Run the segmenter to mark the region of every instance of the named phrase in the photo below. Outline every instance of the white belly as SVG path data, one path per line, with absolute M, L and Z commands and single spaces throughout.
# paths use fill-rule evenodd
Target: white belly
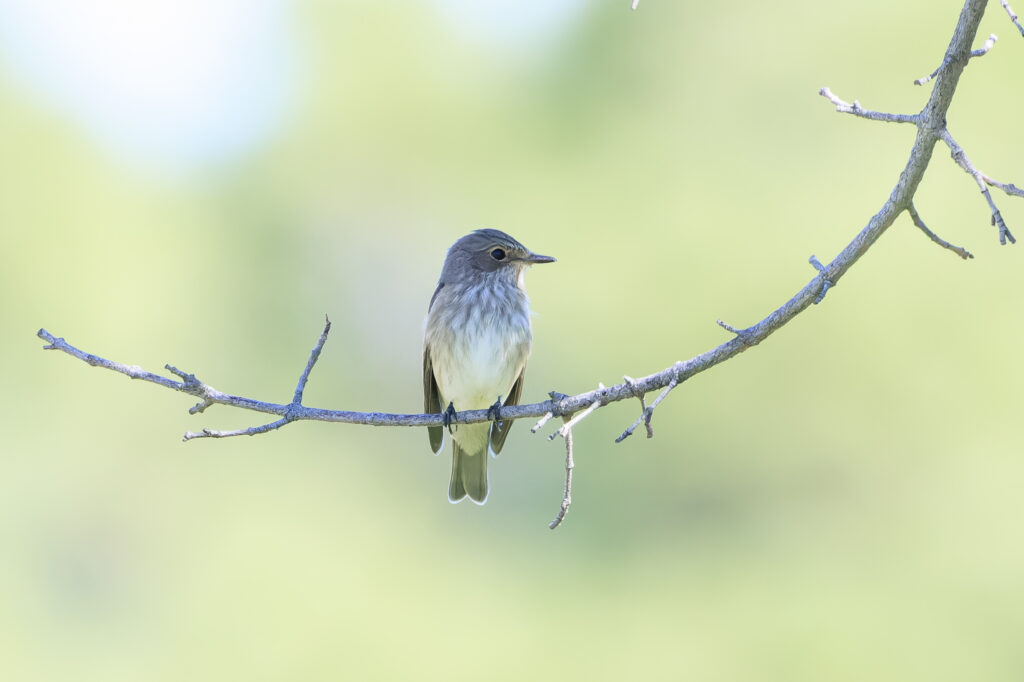
M 453 403 L 456 411 L 487 408 L 500 398 L 503 402 L 523 368 L 529 349 L 529 337 L 520 330 L 512 330 L 507 327 L 501 328 L 495 326 L 483 328 L 475 335 L 451 334 L 447 340 L 431 348 L 435 375 L 443 401 Z

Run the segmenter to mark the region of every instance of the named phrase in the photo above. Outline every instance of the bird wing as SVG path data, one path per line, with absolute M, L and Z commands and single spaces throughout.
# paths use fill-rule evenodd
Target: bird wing
M 423 356 L 424 409 L 424 413 L 431 414 L 441 413 L 440 395 L 433 371 L 429 345 L 425 344 Z M 443 442 L 443 426 L 432 426 L 427 428 L 431 449 L 436 455 L 440 452 Z
M 513 420 L 503 420 L 498 422 L 493 422 L 490 432 L 490 443 L 493 454 L 496 455 L 500 452 L 513 422 Z M 507 407 L 519 404 L 523 386 L 525 374 L 525 366 L 513 384 L 503 405 Z

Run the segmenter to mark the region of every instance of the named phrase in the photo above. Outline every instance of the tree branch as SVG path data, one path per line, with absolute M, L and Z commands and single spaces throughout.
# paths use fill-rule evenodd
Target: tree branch
M 1024 25 L 1021 24 L 1017 15 L 1010 6 L 1008 0 L 1001 0 L 1001 5 L 1008 15 L 1011 21 L 1017 28 L 1022 36 L 1024 36 Z
M 841 112 L 872 120 L 915 124 L 917 132 L 908 160 L 887 200 L 843 250 L 826 265 L 813 256 L 809 260 L 818 273 L 792 297 L 754 325 L 739 329 L 718 321 L 733 337 L 706 352 L 639 379 L 626 378 L 623 383 L 570 396 L 552 391 L 547 401 L 501 408 L 501 420 L 541 417 L 532 430 L 536 433 L 550 418 L 561 417 L 564 424 L 551 437 L 564 436 L 567 448 L 566 480 L 561 511 L 550 526 L 557 527 L 569 509 L 573 466 L 571 431 L 584 417 L 609 404 L 629 398 L 641 398 L 641 416 L 617 438 L 620 443 L 644 422 L 651 437 L 650 416 L 671 390 L 693 376 L 723 362 L 760 343 L 826 294 L 904 212 L 934 241 L 966 258 L 972 257 L 966 250 L 949 244 L 927 229 L 912 201 L 930 160 L 936 143 L 941 139 L 949 146 L 957 163 L 975 178 L 988 202 L 1002 243 L 1013 240 L 986 187 L 992 185 L 1011 195 L 1024 197 L 1024 192 L 1015 186 L 998 183 L 976 169 L 946 129 L 946 116 L 963 70 L 971 58 L 988 51 L 994 37 L 979 51 L 970 50 L 986 5 L 986 0 L 966 0 L 940 68 L 926 80 L 936 81 L 923 110 L 916 114 L 890 114 L 866 110 L 856 102 L 848 104 L 823 87 L 820 91 Z M 166 369 L 181 378 L 180 382 L 87 353 L 40 329 L 37 335 L 48 342 L 46 349 L 59 350 L 90 364 L 201 398 L 189 413 L 201 412 L 216 403 L 282 417 L 268 424 L 235 431 L 187 433 L 185 439 L 260 434 L 302 419 L 379 426 L 441 426 L 442 414 L 402 414 L 329 410 L 301 405 L 303 389 L 327 339 L 330 325 L 328 321 L 299 379 L 291 403 L 281 405 L 223 393 L 168 364 Z M 487 409 L 460 411 L 451 421 L 456 424 L 484 422 L 494 417 Z M 650 407 L 642 400 L 647 393 L 663 389 Z M 1015 14 L 1002 2 L 1016 24 Z
M 848 113 L 853 115 L 871 120 L 888 122 L 909 123 L 918 123 L 918 115 L 896 114 L 887 113 L 864 109 L 856 99 L 852 104 L 848 103 L 834 95 L 828 87 L 824 87 L 819 90 L 819 94 L 828 99 L 835 105 L 836 111 L 843 113 Z
M 573 436 L 571 426 L 568 419 L 564 425 L 556 434 L 561 434 L 564 438 L 566 450 L 565 473 L 565 479 L 562 503 L 558 512 L 555 517 L 549 525 L 549 529 L 553 530 L 561 524 L 569 510 L 572 500 L 572 495 L 573 471 L 575 467 L 573 453 Z
M 998 39 L 995 34 L 990 34 L 981 48 L 971 51 L 969 56 L 972 58 L 984 56 L 990 51 Z M 935 78 L 942 69 L 946 68 L 950 60 L 948 53 L 947 56 L 937 69 L 927 76 L 915 80 L 914 84 L 919 85 L 923 85 Z
M 926 234 L 932 241 L 941 246 L 954 252 L 964 259 L 973 259 L 974 255 L 961 247 L 953 245 L 942 239 L 928 228 L 918 213 L 912 202 L 908 208 L 908 211 L 914 224 Z
M 991 223 L 998 228 L 1000 244 L 1006 245 L 1008 239 L 1010 243 L 1016 243 L 1015 239 L 1007 227 L 988 189 L 987 184 L 997 185 L 1009 194 L 1014 194 L 1018 196 L 1024 196 L 1022 192 L 1012 185 L 1004 185 L 995 182 L 985 176 L 971 163 L 962 147 L 955 141 L 947 129 L 943 128 L 940 134 L 941 138 L 951 150 L 952 158 L 962 169 L 974 178 L 987 202 L 991 211 Z

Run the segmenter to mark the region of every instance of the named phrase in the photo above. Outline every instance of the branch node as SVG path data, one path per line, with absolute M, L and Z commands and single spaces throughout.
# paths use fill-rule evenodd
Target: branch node
M 945 69 L 949 66 L 952 61 L 952 57 L 947 54 L 940 65 L 933 72 L 926 76 L 914 80 L 914 85 L 923 85 L 934 79 Z M 971 51 L 968 58 L 980 57 L 988 53 L 992 48 L 998 39 L 995 34 L 990 34 L 982 46 L 983 47 Z
M 1017 15 L 1010 6 L 1008 0 L 1001 0 L 1000 4 L 1007 13 L 1011 21 L 1017 28 L 1020 32 L 1023 37 L 1024 35 L 1024 25 L 1021 24 Z
M 651 424 L 651 420 L 655 409 L 671 390 L 675 388 L 679 382 L 674 377 L 649 406 L 645 406 L 639 418 L 621 434 L 615 439 L 614 443 L 619 443 L 628 438 L 641 423 L 645 425 L 648 438 L 653 438 L 654 433 Z
M 641 415 L 635 423 L 616 438 L 614 442 L 618 443 L 631 436 L 636 427 L 643 421 L 645 422 L 647 435 L 648 439 L 653 437 L 653 430 L 650 424 L 650 408 L 646 405 L 645 393 L 639 389 L 635 380 L 628 376 L 624 376 L 624 380 L 631 390 L 634 396 L 639 399 L 641 406 Z
M 719 318 L 716 322 L 722 328 L 735 335 L 737 339 L 741 342 L 744 348 L 748 348 L 757 344 L 757 340 L 752 338 L 749 328 L 745 329 L 738 329 L 728 324 Z
M 562 416 L 562 411 L 560 405 L 561 401 L 571 397 L 563 393 L 556 391 L 550 391 L 548 394 L 553 408 L 542 416 L 531 429 L 531 433 L 535 433 L 547 423 L 551 419 L 555 416 Z
M 958 144 L 947 128 L 943 128 L 939 134 L 941 138 L 949 147 L 953 160 L 974 179 L 989 206 L 991 213 L 991 225 L 998 227 L 998 237 L 1001 245 L 1008 243 L 1016 243 L 1015 239 L 1005 223 L 992 197 L 988 187 L 990 185 L 998 187 L 1008 194 L 1016 196 L 1024 196 L 1024 192 L 1012 185 L 1006 185 L 996 182 L 976 168 L 967 156 L 963 147 Z
M 570 432 L 572 428 L 592 413 L 601 406 L 601 400 L 597 398 L 590 406 L 578 413 L 570 419 L 567 419 L 567 416 L 563 416 L 564 425 L 549 436 L 547 440 L 551 441 L 560 436 L 564 437 Z

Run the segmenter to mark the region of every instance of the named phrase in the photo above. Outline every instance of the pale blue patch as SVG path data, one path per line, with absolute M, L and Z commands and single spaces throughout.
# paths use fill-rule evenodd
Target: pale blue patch
M 507 47 L 529 49 L 545 42 L 560 34 L 572 22 L 577 19 L 586 0 L 431 0 L 442 12 L 445 18 L 458 30 L 466 36 L 479 42 L 492 43 L 497 42 Z
M 181 170 L 228 160 L 263 143 L 281 127 L 294 93 L 295 62 L 288 0 L 6 0 L 0 3 L 0 57 L 11 76 L 55 111 L 65 114 L 116 156 L 142 165 Z

